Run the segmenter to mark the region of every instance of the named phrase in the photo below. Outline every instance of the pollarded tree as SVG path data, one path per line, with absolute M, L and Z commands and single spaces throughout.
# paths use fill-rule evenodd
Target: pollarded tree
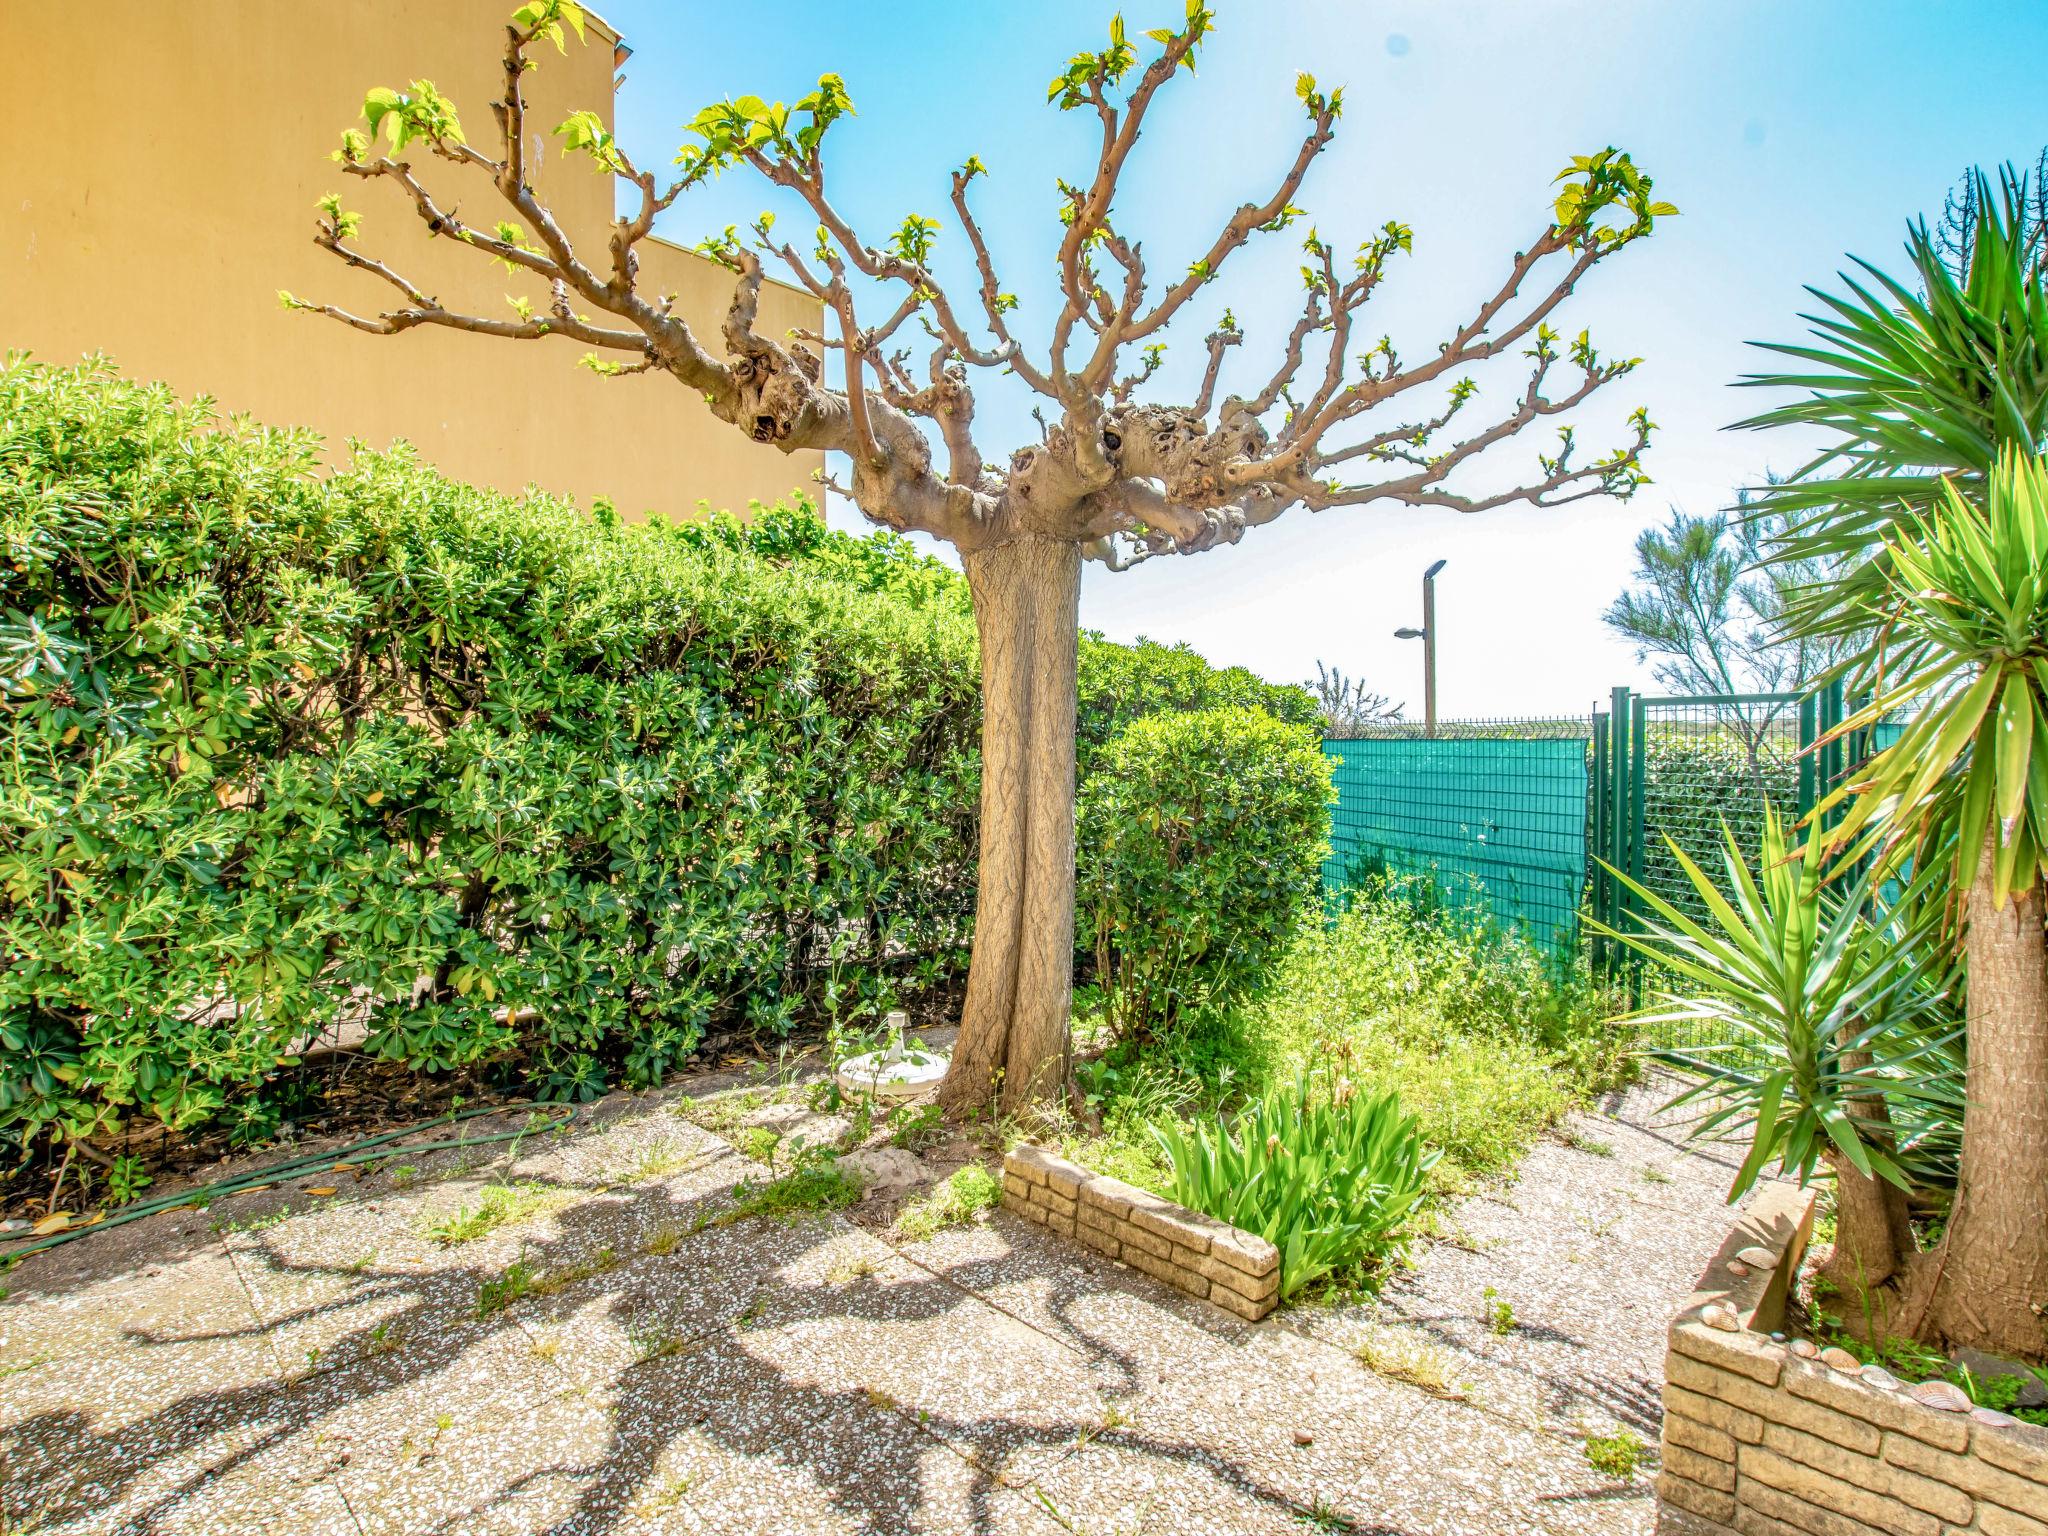
M 1080 185 L 1061 184 L 1057 315 L 1031 350 L 967 195 L 985 167 L 973 157 L 951 176 L 951 203 L 971 254 L 973 319 L 933 272 L 937 221 L 914 215 L 878 246 L 854 232 L 828 194 L 823 140 L 852 104 L 837 75 L 791 106 L 743 95 L 700 112 L 672 180 L 642 169 L 591 112 L 576 112 L 553 131 L 624 185 L 624 202 L 602 253 L 579 251 L 536 188 L 524 81 L 542 41 L 561 46 L 583 17 L 571 0 L 528 0 L 507 25 L 494 153 L 465 138 L 453 106 L 428 83 L 373 91 L 337 157 L 346 175 L 393 184 L 434 232 L 549 283 L 549 309 L 500 319 L 449 310 L 411 279 L 357 247 L 357 216 L 325 198 L 315 239 L 344 262 L 391 285 L 401 301 L 375 314 L 286 299 L 375 335 L 435 326 L 519 340 L 559 335 L 593 349 L 600 372 L 667 373 L 703 396 L 713 414 L 767 445 L 844 454 L 852 468 L 842 492 L 874 523 L 932 534 L 960 552 L 981 633 L 985 723 L 978 912 L 961 1033 L 943 1095 L 950 1106 L 1017 1105 L 1065 1086 L 1074 930 L 1074 769 L 1078 588 L 1084 558 L 1116 567 L 1228 545 L 1295 506 L 1318 510 L 1385 502 L 1472 512 L 1521 500 L 1547 505 L 1636 489 L 1652 423 L 1638 409 L 1622 447 L 1581 461 L 1568 426 L 1527 482 L 1488 492 L 1453 490 L 1453 472 L 1530 425 L 1571 410 L 1635 365 L 1561 338 L 1549 322 L 1589 271 L 1676 210 L 1652 200 L 1650 178 L 1613 148 L 1573 160 L 1536 235 L 1464 323 L 1423 361 L 1406 362 L 1389 341 L 1355 337 L 1359 315 L 1412 235 L 1390 222 L 1346 259 L 1311 228 L 1303 242 L 1306 296 L 1273 369 L 1244 394 L 1221 389 L 1226 355 L 1244 339 L 1229 313 L 1205 336 L 1206 364 L 1193 400 L 1147 399 L 1167 329 L 1249 241 L 1294 226 L 1304 177 L 1335 134 L 1342 94 L 1298 77 L 1308 132 L 1268 196 L 1236 208 L 1205 251 L 1169 282 L 1153 282 L 1141 244 L 1111 218 L 1149 109 L 1213 30 L 1211 11 L 1190 0 L 1181 29 L 1152 31 L 1147 62 L 1116 18 L 1105 49 L 1077 54 L 1053 83 L 1050 100 L 1100 123 L 1097 161 Z M 637 246 L 684 193 L 716 172 L 744 166 L 803 202 L 819 227 L 805 250 L 781 238 L 765 214 L 747 238 L 730 230 L 700 247 L 736 274 L 719 338 L 703 337 L 638 280 Z M 992 464 L 974 439 L 976 375 L 1011 374 L 1038 398 L 1042 437 Z M 831 317 L 832 334 L 764 335 L 756 323 L 764 257 L 783 264 Z M 505 206 L 503 222 L 472 222 L 419 173 L 422 153 L 487 182 Z M 1467 370 L 1503 355 L 1527 360 L 1526 379 L 1482 427 L 1457 436 L 1477 388 Z M 916 330 L 930 342 L 921 365 L 896 340 Z M 891 307 L 860 318 L 879 291 Z

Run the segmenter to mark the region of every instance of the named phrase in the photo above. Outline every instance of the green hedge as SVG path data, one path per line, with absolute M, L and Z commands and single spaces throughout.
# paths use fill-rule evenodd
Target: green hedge
M 1321 713 L 1314 697 L 1304 686 L 1271 683 L 1241 667 L 1215 668 L 1184 642 L 1168 645 L 1141 638 L 1133 644 L 1113 643 L 1094 631 L 1083 631 L 1079 649 L 1077 753 L 1079 777 L 1085 782 L 1095 771 L 1102 751 L 1127 724 L 1144 716 L 1237 706 L 1256 708 L 1288 724 L 1318 725 Z M 867 590 L 885 592 L 922 608 L 953 609 L 972 620 L 965 577 L 940 561 L 917 553 L 910 540 L 882 530 L 857 539 L 830 529 L 807 510 L 776 507 L 745 521 L 719 514 L 675 531 L 679 536 L 704 545 L 745 551 L 780 565 L 819 570 Z
M 1098 986 L 1107 1023 L 1120 1035 L 1140 1038 L 1231 1006 L 1255 994 L 1284 951 L 1320 886 L 1320 867 L 1328 852 L 1332 771 L 1316 729 L 1243 706 L 1140 718 L 1115 736 L 1101 752 L 1100 769 L 1083 787 L 1079 823 L 1083 873 L 1078 903 L 1083 941 L 1094 946 Z
M 0 1118 L 16 1139 L 53 1120 L 68 1134 L 141 1111 L 181 1128 L 216 1116 L 310 1034 L 367 1011 L 372 1052 L 423 1069 L 499 1060 L 557 1097 L 658 1080 L 717 1018 L 783 1026 L 798 1007 L 876 1007 L 946 982 L 962 963 L 971 915 L 977 712 L 971 622 L 661 527 L 626 529 L 542 494 L 512 499 L 449 482 L 398 451 L 317 476 L 310 436 L 218 425 L 209 409 L 105 374 L 13 365 L 0 374 L 0 663 L 10 723 L 0 795 L 0 922 L 9 960 L 0 983 Z M 260 1093 L 236 1101 L 260 1132 L 267 1111 Z
M 422 1071 L 474 1065 L 558 1098 L 660 1079 L 718 1022 L 780 1031 L 801 1013 L 846 1015 L 945 993 L 964 968 L 972 918 L 979 720 L 973 623 L 960 577 L 900 539 L 831 533 L 805 508 L 682 526 L 621 524 L 541 493 L 511 498 L 447 481 L 401 449 L 321 472 L 313 436 L 218 421 L 209 404 L 117 379 L 103 363 L 62 370 L 9 361 L 0 374 L 0 942 L 0 1142 L 101 1132 L 136 1116 L 264 1135 L 279 1114 L 274 1077 L 300 1043 L 350 1017 L 368 1021 L 369 1050 Z M 1084 651 L 1084 737 L 1106 743 L 1119 716 L 1247 695 L 1294 714 L 1307 700 L 1163 647 L 1119 648 L 1091 638 Z

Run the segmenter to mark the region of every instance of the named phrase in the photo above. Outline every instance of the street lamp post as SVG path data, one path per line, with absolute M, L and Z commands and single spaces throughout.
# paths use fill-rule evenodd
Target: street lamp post
M 1448 562 L 1440 558 L 1427 568 L 1423 576 L 1423 621 L 1421 629 L 1403 627 L 1395 632 L 1395 638 L 1410 639 L 1420 638 L 1424 644 L 1425 698 L 1425 736 L 1434 738 L 1436 731 L 1436 630 L 1434 600 L 1434 579 Z

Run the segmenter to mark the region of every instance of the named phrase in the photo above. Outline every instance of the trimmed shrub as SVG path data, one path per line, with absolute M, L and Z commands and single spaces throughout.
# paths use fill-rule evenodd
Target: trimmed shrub
M 1127 646 L 1084 631 L 1080 648 L 1077 759 L 1079 777 L 1085 782 L 1100 770 L 1104 750 L 1130 722 L 1148 716 L 1235 707 L 1256 709 L 1278 721 L 1320 729 L 1320 714 L 1313 696 L 1302 686 L 1269 683 L 1242 667 L 1214 668 L 1184 642 L 1169 646 L 1143 639 Z
M 250 1093 L 303 1042 L 351 1014 L 367 1019 L 371 1052 L 425 1070 L 498 1062 L 558 1098 L 660 1079 L 717 1018 L 780 1029 L 796 1008 L 879 1008 L 953 979 L 971 924 L 977 716 L 971 622 L 656 526 L 627 529 L 540 493 L 513 499 L 446 481 L 402 450 L 317 477 L 311 436 L 217 424 L 208 405 L 111 378 L 103 366 L 54 370 L 15 362 L 0 373 L 0 678 L 9 724 L 0 789 L 0 1135 L 91 1134 L 138 1112 L 182 1129 L 234 1109 L 260 1135 L 275 1110 Z
M 1279 721 L 1257 708 L 1237 707 L 1140 718 L 1110 740 L 1082 792 L 1079 823 L 1081 941 L 1095 951 L 1097 984 L 1111 1029 L 1126 1035 L 1147 1036 L 1251 995 L 1280 956 L 1319 886 L 1319 867 L 1327 852 L 1331 771 L 1314 728 Z

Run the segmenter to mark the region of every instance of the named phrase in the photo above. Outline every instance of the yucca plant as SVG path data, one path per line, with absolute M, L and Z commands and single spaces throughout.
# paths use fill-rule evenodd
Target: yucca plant
M 1173 1172 L 1173 1197 L 1177 1202 L 1269 1239 L 1280 1250 L 1280 1295 L 1284 1301 L 1327 1274 L 1398 1251 L 1401 1229 L 1426 1192 L 1427 1176 L 1441 1155 L 1425 1146 L 1416 1119 L 1402 1112 L 1397 1094 L 1362 1095 L 1343 1079 L 1331 1084 L 1305 1072 L 1276 1083 L 1236 1114 L 1187 1130 L 1172 1122 L 1152 1128 Z
M 1955 889 L 1968 891 L 1962 932 L 1968 987 L 1968 1092 L 1957 1202 L 1920 1308 L 1930 1338 L 2034 1357 L 2048 1355 L 2048 961 L 2043 922 L 2048 865 L 2048 460 L 2008 448 L 1994 469 L 1982 507 L 1949 485 L 1934 512 L 1898 524 L 1884 542 L 1876 638 L 1855 669 L 1875 690 L 1869 705 L 1843 721 L 1842 731 L 1864 728 L 1904 705 L 1918 710 L 1898 740 L 1816 808 L 1817 827 L 1841 804 L 1841 821 L 1822 836 L 1844 856 L 1944 864 Z
M 1842 722 L 1843 733 L 1876 724 L 1903 707 L 1918 709 L 1894 744 L 1873 757 L 1856 779 L 1837 788 L 1818 809 L 1846 808 L 1831 837 L 1855 858 L 1882 844 L 1921 839 L 1934 829 L 1952 830 L 1954 879 L 1959 887 L 1971 886 L 1986 859 L 1992 904 L 1998 908 L 2048 879 L 2048 770 L 2048 470 L 2041 459 L 2007 450 L 1993 478 L 1988 508 L 1978 509 L 1950 484 L 1935 515 L 1914 518 L 1885 539 L 1881 637 L 1856 663 L 1875 687 L 1867 705 Z
M 1795 532 L 1779 550 L 1780 558 L 1833 560 L 1866 556 L 1896 522 L 1933 509 L 1946 481 L 1980 503 L 1993 465 L 2005 447 L 2037 452 L 2048 436 L 2048 304 L 2043 272 L 2014 234 L 2026 225 L 2027 181 L 2002 171 L 1997 196 L 1981 172 L 1977 173 L 1976 224 L 1967 272 L 1958 279 L 1923 220 L 1909 226 L 1906 252 L 1919 291 L 1857 258 L 1864 280 L 1843 274 L 1847 298 L 1808 288 L 1827 313 L 1803 316 L 1813 328 L 1813 342 L 1758 344 L 1802 364 L 1798 371 L 1750 374 L 1744 386 L 1798 389 L 1802 397 L 1739 422 L 1738 427 L 1819 429 L 1833 440 L 1786 480 L 1756 489 L 1757 509 L 1784 516 Z M 1849 605 L 1868 591 L 1852 582 L 1813 590 L 1807 618 Z
M 1947 999 L 1950 965 L 1938 942 L 1939 906 L 1926 899 L 1929 875 L 1877 902 L 1880 869 L 1873 864 L 1842 888 L 1832 887 L 1819 843 L 1792 844 L 1777 813 L 1766 807 L 1756 869 L 1725 824 L 1718 882 L 1674 843 L 1670 848 L 1697 899 L 1698 917 L 1620 872 L 1643 914 L 1635 927 L 1594 927 L 1654 961 L 1655 1000 L 1631 1019 L 1642 1026 L 1683 1022 L 1712 1043 L 1664 1052 L 1691 1081 L 1672 1106 L 1702 1106 L 1693 1135 L 1750 1141 L 1728 1196 L 1738 1200 L 1772 1163 L 1804 1184 L 1825 1167 L 1837 1183 L 1838 1237 L 1833 1271 L 1843 1283 L 1882 1285 L 1915 1250 L 1904 1196 L 1914 1188 L 1942 1181 L 1943 1149 L 1962 1110 L 1955 1044 L 1961 1028 Z
M 1814 819 L 1815 835 L 1852 854 L 1866 849 L 1923 866 L 1938 855 L 1968 899 L 1961 905 L 1968 1000 L 1968 1094 L 1956 1200 L 1938 1254 L 1912 1266 L 1905 1319 L 1926 1341 L 2048 1357 L 2048 946 L 2043 946 L 2042 819 L 2048 799 L 2048 605 L 2043 605 L 2042 452 L 2048 440 L 2048 275 L 2025 241 L 2026 182 L 2006 172 L 1998 199 L 1980 175 L 1967 272 L 1958 281 L 1922 225 L 1912 230 L 1908 248 L 1920 292 L 1868 268 L 1882 295 L 1850 282 L 1855 301 L 1824 298 L 1833 314 L 1813 320 L 1819 345 L 1778 347 L 1811 370 L 1747 381 L 1802 390 L 1803 396 L 1744 425 L 1822 427 L 1837 440 L 1785 484 L 1764 492 L 1763 504 L 1794 519 L 1777 557 L 1858 561 L 1850 578 L 1810 589 L 1791 610 L 1792 629 L 1811 637 L 1869 627 L 1872 638 L 1837 672 L 1878 695 L 1841 727 L 1859 731 L 1904 699 L 1920 706 L 1913 728 Z

